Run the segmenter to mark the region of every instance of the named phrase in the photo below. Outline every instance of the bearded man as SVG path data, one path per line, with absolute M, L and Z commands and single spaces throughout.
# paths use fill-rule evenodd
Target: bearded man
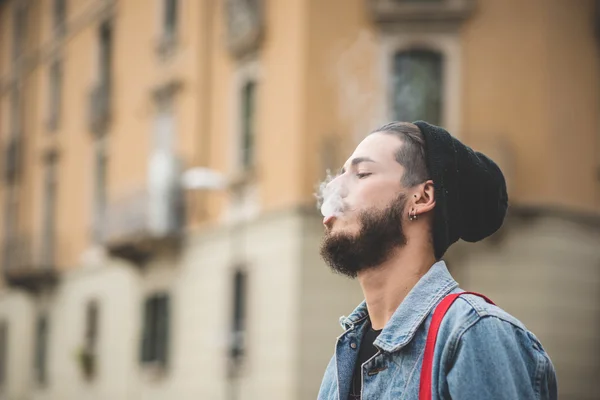
M 442 128 L 419 121 L 414 123 L 393 122 L 378 129 L 360 143 L 339 174 L 325 187 L 323 203 L 325 234 L 321 250 L 322 257 L 335 272 L 357 279 L 363 291 L 365 300 L 349 317 L 340 319 L 345 332 L 337 339 L 335 353 L 326 370 L 318 396 L 319 400 L 394 399 L 557 399 L 557 388 L 555 370 L 549 357 L 536 337 L 519 321 L 481 295 L 464 293 L 450 274 L 442 258 L 448 247 L 460 239 L 470 242 L 480 241 L 500 229 L 506 214 L 508 202 L 505 180 L 499 167 L 486 156 L 467 147 Z

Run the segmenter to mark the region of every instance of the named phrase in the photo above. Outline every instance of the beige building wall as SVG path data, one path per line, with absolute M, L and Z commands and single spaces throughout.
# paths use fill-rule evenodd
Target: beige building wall
M 598 393 L 593 376 L 600 368 L 593 356 L 598 345 L 598 222 L 583 224 L 575 215 L 595 215 L 600 211 L 598 113 L 598 56 L 592 16 L 594 1 L 528 1 L 476 2 L 475 11 L 462 23 L 410 21 L 384 27 L 375 22 L 365 0 L 293 0 L 265 2 L 265 33 L 258 52 L 237 60 L 227 51 L 224 3 L 220 0 L 180 1 L 177 44 L 171 57 L 158 54 L 160 2 L 141 0 L 68 1 L 69 33 L 61 43 L 52 41 L 49 1 L 31 1 L 29 49 L 42 49 L 43 55 L 24 76 L 25 110 L 23 131 L 27 138 L 19 210 L 21 231 L 40 234 L 42 214 L 43 155 L 53 148 L 59 152 L 58 237 L 58 267 L 64 272 L 58 286 L 36 297 L 6 286 L 0 296 L 0 316 L 10 322 L 10 336 L 9 375 L 3 394 L 15 399 L 95 399 L 228 398 L 228 388 L 237 388 L 242 399 L 315 399 L 325 366 L 332 355 L 342 313 L 348 315 L 362 298 L 357 282 L 332 274 L 317 255 L 323 229 L 314 202 L 315 187 L 327 168 L 337 170 L 368 131 L 390 119 L 391 58 L 396 50 L 420 46 L 441 51 L 445 58 L 443 125 L 467 143 L 497 159 L 507 176 L 514 213 L 501 233 L 481 245 L 458 245 L 448 255 L 449 265 L 463 287 L 485 293 L 524 322 L 542 339 L 557 368 L 562 399 L 590 399 Z M 105 138 L 108 151 L 108 208 L 146 186 L 157 107 L 154 94 L 172 84 L 176 126 L 175 149 L 184 167 L 208 166 L 247 185 L 241 206 L 229 192 L 187 193 L 187 237 L 179 252 L 160 253 L 143 268 L 92 249 L 94 137 L 87 126 L 88 96 L 97 78 L 97 36 L 100 19 L 113 15 L 114 31 L 112 119 Z M 171 293 L 170 368 L 159 374 L 139 362 L 143 300 L 157 290 Z M 242 262 L 249 275 L 247 359 L 236 384 L 228 383 L 226 357 L 231 310 L 231 282 L 234 269 Z M 256 163 L 250 171 L 239 167 L 240 88 L 249 77 L 258 81 Z M 82 379 L 74 356 L 83 339 L 85 303 L 97 298 L 101 314 L 97 377 L 90 383 Z M 10 128 L 8 79 L 13 0 L 0 5 L 0 143 L 4 149 Z M 50 312 L 49 384 L 41 389 L 34 384 L 32 369 L 35 317 L 43 310 Z M 48 68 L 56 55 L 64 59 L 60 128 L 54 133 L 47 132 Z M 539 217 L 526 219 L 519 212 L 524 208 L 537 210 Z M 6 187 L 0 184 L 0 206 L 4 203 Z
M 298 280 L 300 285 L 300 293 L 299 326 L 296 346 L 300 349 L 299 356 L 295 363 L 299 369 L 299 374 L 294 399 L 312 399 L 317 397 L 321 381 L 326 367 L 334 353 L 336 340 L 343 332 L 343 328 L 339 325 L 339 320 L 342 315 L 348 316 L 363 300 L 363 294 L 357 282 L 348 278 L 335 274 L 323 263 L 318 253 L 322 233 L 322 225 L 321 218 L 314 213 L 306 211 L 302 214 L 302 249 L 300 257 L 301 262 Z
M 539 338 L 550 355 L 557 371 L 560 398 L 573 399 L 596 399 L 600 388 L 596 379 L 600 366 L 596 356 L 600 347 L 599 333 L 600 321 L 600 272 L 598 268 L 600 261 L 600 253 L 597 248 L 600 238 L 597 221 L 586 224 L 568 217 L 539 215 L 535 216 L 511 216 L 497 238 L 475 245 L 461 243 L 452 248 L 446 258 L 453 274 L 463 289 L 485 293 L 498 305 L 520 319 Z
M 35 310 L 35 306 L 33 300 L 24 293 L 7 292 L 3 291 L 0 300 L 0 316 L 8 325 L 8 337 L 7 342 L 8 348 L 19 349 L 19 351 L 11 351 L 7 356 L 7 365 L 11 366 L 10 370 L 7 375 L 8 384 L 2 389 L 2 396 L 11 399 L 18 399 L 25 398 L 30 392 L 32 380 L 32 372 L 33 349 L 32 344 L 34 340 L 34 335 L 31 322 L 34 320 Z
M 37 29 L 29 32 L 28 55 L 41 55 L 30 70 L 23 72 L 26 103 L 23 129 L 27 138 L 25 154 L 20 212 L 23 230 L 37 232 L 41 226 L 43 155 L 51 149 L 59 153 L 58 236 L 63 246 L 59 254 L 61 268 L 75 268 L 81 254 L 90 246 L 93 210 L 94 137 L 88 127 L 89 94 L 98 80 L 98 29 L 101 21 L 112 16 L 114 29 L 113 49 L 111 122 L 105 139 L 108 150 L 108 204 L 121 200 L 137 189 L 142 189 L 147 185 L 148 163 L 157 108 L 154 98 L 156 91 L 172 83 L 179 88 L 174 96 L 176 116 L 176 148 L 184 167 L 207 162 L 202 145 L 208 133 L 206 126 L 207 113 L 201 107 L 207 108 L 205 89 L 207 78 L 197 72 L 208 64 L 207 38 L 220 35 L 201 31 L 204 27 L 198 22 L 211 18 L 219 20 L 221 7 L 209 2 L 182 2 L 176 48 L 172 57 L 162 58 L 157 50 L 160 37 L 161 2 L 101 0 L 96 1 L 67 2 L 69 32 L 62 41 L 53 39 L 50 21 L 52 2 L 29 1 L 30 21 Z M 59 128 L 54 133 L 47 130 L 50 62 L 58 57 L 63 63 L 62 102 Z M 8 86 L 3 84 L 3 138 L 7 139 L 10 120 Z M 8 23 L 2 24 L 8 40 L 12 35 L 12 2 L 4 2 L 2 17 Z M 2 64 L 3 78 L 9 78 L 11 41 L 2 39 L 3 51 Z M 219 64 L 214 69 L 222 70 Z
M 529 2 L 507 1 L 503 2 L 479 2 L 476 15 L 464 28 L 462 35 L 465 61 L 464 126 L 466 140 L 477 148 L 490 149 L 509 176 L 511 200 L 514 204 L 550 207 L 567 207 L 578 210 L 598 213 L 600 205 L 598 171 L 598 116 L 598 66 L 597 43 L 594 33 L 593 2 L 584 1 L 574 4 L 558 1 L 533 1 Z
M 50 347 L 47 385 L 41 388 L 32 379 L 32 355 L 11 353 L 9 383 L 4 391 L 14 398 L 53 399 L 161 399 L 165 397 L 227 399 L 228 388 L 235 387 L 241 399 L 316 398 L 323 369 L 332 354 L 334 339 L 342 331 L 337 321 L 343 311 L 355 306 L 362 299 L 355 282 L 332 275 L 315 254 L 321 224 L 313 212 L 300 210 L 296 212 L 274 213 L 245 225 L 241 239 L 226 228 L 196 236 L 184 252 L 175 258 L 164 256 L 139 271 L 120 261 L 107 260 L 68 272 L 57 290 L 44 298 L 44 306 L 50 310 Z M 246 256 L 249 281 L 248 318 L 248 354 L 240 375 L 233 386 L 227 377 L 226 357 L 231 303 L 231 278 L 234 271 L 228 251 L 233 239 L 239 244 Z M 142 319 L 141 310 L 143 297 L 156 291 L 166 291 L 171 294 L 172 314 L 169 366 L 165 371 L 140 366 L 138 362 Z M 34 340 L 33 325 L 26 322 L 35 318 L 38 306 L 29 297 L 6 291 L 0 305 L 0 314 L 11 323 L 11 347 L 29 349 Z M 100 327 L 97 360 L 97 376 L 89 383 L 82 378 L 76 355 L 83 344 L 85 306 L 91 299 L 99 303 Z
M 253 60 L 234 61 L 225 53 L 222 7 L 214 3 L 182 2 L 182 18 L 177 49 L 172 57 L 162 61 L 157 53 L 159 6 L 143 7 L 133 1 L 105 3 L 115 14 L 113 119 L 106 139 L 109 152 L 109 203 L 125 198 L 129 192 L 145 186 L 156 106 L 152 93 L 171 82 L 180 85 L 175 97 L 177 135 L 176 146 L 184 166 L 207 164 L 231 176 L 237 174 L 229 144 L 236 141 L 235 77 L 252 63 L 259 72 L 257 164 L 254 175 L 261 209 L 269 210 L 312 201 L 312 192 L 325 167 L 337 168 L 354 144 L 371 129 L 390 117 L 384 97 L 373 95 L 385 84 L 388 59 L 384 52 L 386 36 L 426 36 L 427 27 L 417 28 L 417 32 L 381 33 L 359 0 L 339 5 L 304 2 L 269 5 L 266 13 L 270 28 L 260 51 Z M 596 76 L 593 29 L 584 7 L 569 7 L 557 1 L 540 13 L 534 1 L 522 6 L 506 2 L 499 4 L 481 4 L 459 32 L 461 62 L 458 70 L 463 83 L 455 97 L 462 111 L 454 125 L 460 128 L 456 134 L 477 148 L 490 149 L 508 173 L 513 201 L 528 205 L 567 206 L 588 211 L 598 211 L 596 112 L 597 97 L 591 89 Z M 50 149 L 59 149 L 58 231 L 60 267 L 73 267 L 89 244 L 93 213 L 92 184 L 93 139 L 86 126 L 87 96 L 95 80 L 95 54 L 98 19 L 70 35 L 27 75 L 25 94 L 33 100 L 24 117 L 28 141 L 22 191 L 21 219 L 27 231 L 39 230 L 41 216 L 42 156 Z M 63 105 L 59 131 L 51 134 L 46 131 L 49 62 L 59 54 L 64 60 Z M 220 221 L 223 194 L 189 196 L 194 219 L 203 218 L 204 197 L 209 197 L 208 220 Z M 42 49 L 51 49 L 47 2 L 35 3 L 33 15 L 42 14 L 38 39 Z M 79 3 L 69 11 L 69 19 L 77 21 L 91 13 Z M 347 21 L 341 29 L 333 29 L 330 20 L 336 16 Z M 569 32 L 558 40 L 548 39 L 551 32 Z M 205 18 L 213 21 L 209 29 L 195 22 Z M 332 142 L 342 145 L 332 153 L 327 146 Z M 3 109 L 8 110 L 8 96 L 3 97 Z M 577 132 L 577 140 L 571 140 L 569 132 Z M 201 61 L 203 56 L 212 60 L 208 65 Z M 494 67 L 504 59 L 503 68 Z M 508 24 L 496 23 L 504 17 Z

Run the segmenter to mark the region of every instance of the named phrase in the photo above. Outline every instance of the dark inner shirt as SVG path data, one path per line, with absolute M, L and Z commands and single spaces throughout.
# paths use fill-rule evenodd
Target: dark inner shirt
M 382 330 L 373 330 L 370 321 L 367 321 L 368 326 L 363 336 L 359 350 L 358 358 L 355 365 L 352 381 L 349 393 L 348 400 L 356 400 L 361 399 L 361 393 L 362 381 L 361 368 L 362 364 L 374 356 L 378 350 L 373 344 L 377 337 L 378 337 Z

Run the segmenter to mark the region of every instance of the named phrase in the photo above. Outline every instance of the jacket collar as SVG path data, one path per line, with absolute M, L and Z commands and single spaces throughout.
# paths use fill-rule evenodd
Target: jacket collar
M 445 296 L 458 286 L 457 282 L 451 276 L 444 261 L 439 261 L 433 265 L 427 273 L 418 281 L 394 313 L 374 343 L 378 347 L 387 352 L 395 352 L 410 342 L 415 335 L 417 330 L 433 309 Z M 340 323 L 344 329 L 352 329 L 366 320 L 368 316 L 367 303 L 363 301 L 352 313 L 349 317 L 340 317 Z

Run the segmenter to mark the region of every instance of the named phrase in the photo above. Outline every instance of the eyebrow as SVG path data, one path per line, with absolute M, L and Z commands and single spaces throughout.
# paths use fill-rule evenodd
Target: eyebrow
M 354 166 L 364 162 L 369 162 L 374 163 L 376 162 L 372 159 L 368 157 L 357 157 L 353 159 L 352 158 L 351 165 Z M 340 175 L 341 174 L 345 173 L 345 167 L 342 167 L 340 171 Z

